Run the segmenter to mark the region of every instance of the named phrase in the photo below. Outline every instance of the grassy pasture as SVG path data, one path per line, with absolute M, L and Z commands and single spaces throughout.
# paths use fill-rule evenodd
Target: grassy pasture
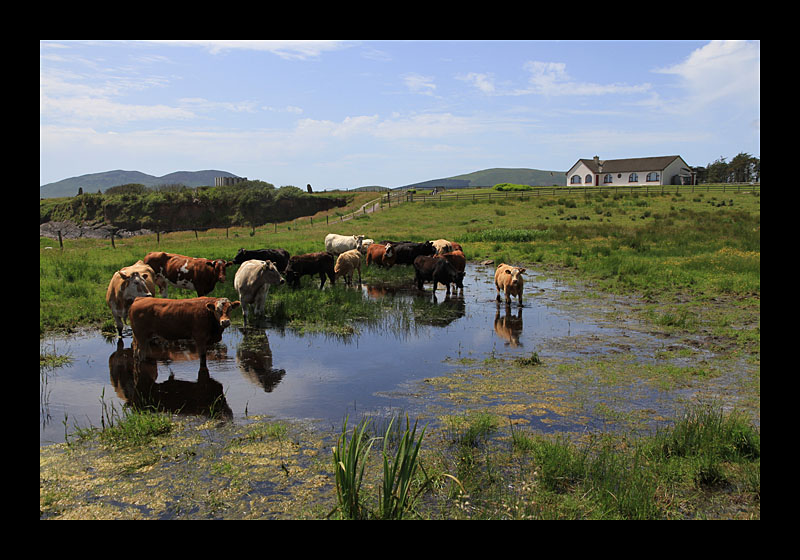
M 116 249 L 106 240 L 65 240 L 62 252 L 56 240 L 40 239 L 40 335 L 56 330 L 112 324 L 103 296 L 112 273 L 156 250 L 213 258 L 232 258 L 238 248 L 283 247 L 293 254 L 322 250 L 325 233 L 364 234 L 374 239 L 421 240 L 443 237 L 462 243 L 468 259 L 523 264 L 545 274 L 582 281 L 593 293 L 635 295 L 643 304 L 636 310 L 655 328 L 679 332 L 706 332 L 720 361 L 677 368 L 668 361 L 683 349 L 663 348 L 650 367 L 632 367 L 622 357 L 594 356 L 565 363 L 548 363 L 547 359 L 489 360 L 427 384 L 446 388 L 464 412 L 444 418 L 441 429 L 427 431 L 417 459 L 425 468 L 402 479 L 418 502 L 400 503 L 399 515 L 429 519 L 647 519 L 760 518 L 760 430 L 745 416 L 713 406 L 689 406 L 662 430 L 645 438 L 628 434 L 587 434 L 583 441 L 546 435 L 513 423 L 500 408 L 482 410 L 482 395 L 532 395 L 547 378 L 570 378 L 578 389 L 590 377 L 599 385 L 643 381 L 670 387 L 698 386 L 714 395 L 716 371 L 733 367 L 736 360 L 760 361 L 760 195 L 700 193 L 689 195 L 577 195 L 520 201 L 515 199 L 404 204 L 334 225 L 316 217 L 274 227 L 229 229 L 167 234 L 116 240 Z M 245 426 L 191 426 L 187 420 L 173 418 L 168 430 L 157 416 L 140 441 L 126 434 L 140 434 L 141 416 L 115 417 L 106 438 L 88 431 L 64 446 L 51 446 L 40 453 L 40 518 L 103 518 L 148 517 L 143 508 L 124 507 L 125 503 L 146 504 L 151 517 L 204 518 L 323 518 L 337 508 L 330 434 L 294 433 L 300 428 L 257 418 Z M 319 280 L 304 277 L 302 291 L 273 287 L 267 301 L 270 312 L 303 317 L 320 308 L 325 312 L 310 321 L 340 333 L 344 315 L 369 320 L 382 312 L 379 302 L 357 302 L 351 289 L 315 290 Z M 401 457 L 379 439 L 365 467 L 358 515 L 383 516 L 381 475 Z M 406 266 L 386 271 L 363 268 L 365 281 L 410 282 L 414 273 Z M 735 388 L 759 408 L 759 373 Z M 227 281 L 211 294 L 235 298 L 232 267 Z M 192 297 L 196 294 L 172 288 L 170 297 Z M 388 438 L 388 429 L 363 436 Z

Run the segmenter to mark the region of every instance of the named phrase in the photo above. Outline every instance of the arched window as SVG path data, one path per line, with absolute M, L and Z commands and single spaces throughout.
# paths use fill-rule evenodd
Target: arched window
M 570 179 L 570 184 L 581 184 L 581 180 L 580 176 L 576 174 L 577 175 L 573 175 Z
M 613 174 L 605 174 L 603 179 L 603 183 L 605 184 L 609 184 L 613 182 L 612 175 Z
M 629 175 L 629 179 L 627 180 L 631 183 L 636 182 L 638 182 L 638 174 L 634 172 Z
M 652 172 L 647 175 L 646 179 L 648 182 L 659 181 L 660 179 L 660 174 L 657 172 Z
M 585 181 L 584 179 L 585 184 L 590 185 L 593 183 L 593 178 L 591 174 L 587 174 L 585 177 Z

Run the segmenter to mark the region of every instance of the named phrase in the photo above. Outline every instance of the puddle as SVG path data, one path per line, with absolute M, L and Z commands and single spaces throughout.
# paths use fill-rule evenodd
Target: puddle
M 40 375 L 40 445 L 63 441 L 76 423 L 82 427 L 102 425 L 103 408 L 121 410 L 126 402 L 142 402 L 147 396 L 188 412 L 213 402 L 216 410 L 237 420 L 250 415 L 266 415 L 280 418 L 313 419 L 336 425 L 347 415 L 394 408 L 408 411 L 406 398 L 392 396 L 399 386 L 451 372 L 459 360 L 482 358 L 488 354 L 500 357 L 529 354 L 549 339 L 587 334 L 601 329 L 600 325 L 575 320 L 535 296 L 566 289 L 554 282 L 531 274 L 527 279 L 525 307 L 496 305 L 492 266 L 468 265 L 463 294 L 446 296 L 440 286 L 434 304 L 450 308 L 446 318 L 426 318 L 425 313 L 414 314 L 414 321 L 386 321 L 381 328 L 359 325 L 359 332 L 345 339 L 323 334 L 297 334 L 289 329 L 247 329 L 237 326 L 227 328 L 219 345 L 208 353 L 208 375 L 199 374 L 199 361 L 189 346 L 171 346 L 134 369 L 129 327 L 122 340 L 106 339 L 97 331 L 67 338 L 45 339 L 40 343 L 50 351 L 70 354 L 72 363 Z M 365 298 L 399 298 L 401 304 L 422 308 L 433 300 L 429 283 L 424 295 L 414 289 L 363 286 Z

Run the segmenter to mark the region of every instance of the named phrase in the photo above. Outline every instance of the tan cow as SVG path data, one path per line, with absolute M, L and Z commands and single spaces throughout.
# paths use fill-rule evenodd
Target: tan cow
M 200 360 L 200 369 L 206 369 L 206 351 L 209 346 L 221 340 L 224 329 L 230 325 L 230 312 L 240 306 L 240 301 L 230 302 L 227 298 L 200 297 L 189 299 L 137 298 L 130 307 L 129 318 L 133 333 L 135 354 L 139 358 L 147 357 L 149 353 L 149 342 L 154 335 L 168 340 L 194 340 Z
M 130 274 L 125 274 L 124 269 L 114 273 L 108 287 L 106 297 L 106 301 L 113 315 L 119 337 L 122 337 L 122 332 L 125 320 L 128 316 L 129 309 L 136 298 L 143 297 L 151 297 L 152 293 L 148 287 L 147 283 L 140 273 L 136 271 Z
M 506 305 L 510 305 L 512 296 L 517 296 L 519 306 L 523 306 L 522 298 L 524 283 L 524 279 L 522 275 L 527 269 L 520 267 L 516 267 L 501 263 L 497 268 L 495 274 L 495 284 L 497 292 L 496 299 L 497 303 L 501 301 L 500 294 L 501 290 L 504 292 Z
M 336 262 L 334 269 L 335 278 L 339 278 L 344 277 L 345 282 L 348 286 L 352 284 L 352 278 L 354 269 L 358 271 L 358 276 L 359 286 L 361 283 L 361 261 L 359 249 L 352 249 L 340 254 Z
M 135 264 L 121 269 L 120 271 L 126 275 L 130 275 L 134 272 L 138 272 L 142 277 L 152 295 L 155 296 L 157 284 L 156 279 L 157 277 L 152 267 L 146 264 L 140 259 Z
M 284 280 L 275 264 L 271 261 L 251 259 L 242 263 L 236 273 L 234 280 L 234 286 L 240 297 L 244 319 L 244 325 L 247 326 L 249 316 L 251 312 L 250 307 L 252 306 L 252 312 L 256 317 L 263 316 L 265 311 L 265 302 L 270 286 L 284 284 Z

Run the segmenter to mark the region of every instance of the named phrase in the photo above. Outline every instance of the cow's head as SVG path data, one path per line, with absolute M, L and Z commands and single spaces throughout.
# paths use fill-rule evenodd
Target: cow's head
M 271 260 L 263 261 L 262 269 L 261 269 L 265 279 L 268 284 L 284 284 L 285 282 L 284 278 L 281 275 L 275 264 Z
M 247 260 L 244 248 L 240 248 L 235 256 L 233 260 L 233 264 L 241 264 L 246 260 Z
M 130 275 L 127 275 L 121 271 L 117 271 L 123 281 L 120 290 L 125 301 L 131 302 L 138 297 L 152 297 L 152 294 L 148 288 L 145 280 L 139 272 L 134 272 Z
M 429 240 L 422 244 L 422 246 L 420 254 L 426 256 L 431 256 L 436 254 L 436 250 L 434 246 L 432 241 Z
M 390 243 L 386 243 L 385 250 L 384 254 L 386 258 L 390 259 L 394 257 L 395 255 L 395 250 L 394 246 Z
M 515 287 L 520 285 L 524 280 L 521 275 L 527 270 L 521 267 L 510 267 L 505 270 L 506 274 L 510 275 L 510 285 Z
M 209 260 L 207 261 L 207 265 L 211 267 L 218 282 L 225 283 L 225 269 L 228 267 L 233 265 L 235 263 L 232 261 L 226 261 L 222 259 L 218 259 L 213 261 Z
M 239 300 L 232 302 L 226 298 L 219 298 L 214 302 L 210 302 L 206 304 L 207 309 L 214 314 L 215 319 L 223 330 L 230 325 L 230 313 L 235 309 L 241 305 Z

